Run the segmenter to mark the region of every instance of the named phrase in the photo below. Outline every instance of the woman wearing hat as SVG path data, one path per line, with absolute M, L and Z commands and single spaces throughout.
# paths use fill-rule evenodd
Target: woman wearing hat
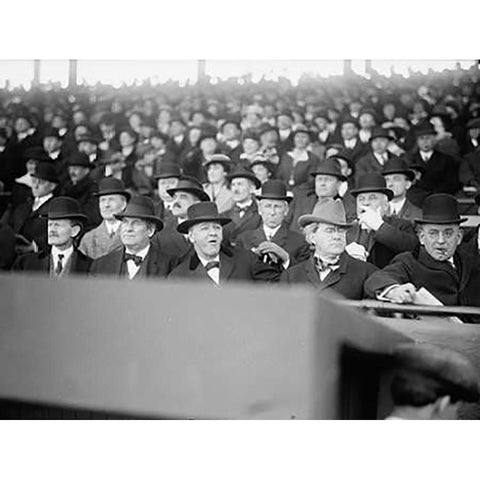
M 233 196 L 228 184 L 227 176 L 230 171 L 232 166 L 232 162 L 228 156 L 221 154 L 215 154 L 203 165 L 206 172 L 207 182 L 202 186 L 212 201 L 216 203 L 220 214 L 233 208 Z

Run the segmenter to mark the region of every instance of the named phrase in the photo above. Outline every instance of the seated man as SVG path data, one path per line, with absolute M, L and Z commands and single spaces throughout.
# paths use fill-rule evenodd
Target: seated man
M 179 166 L 173 163 L 168 163 L 162 162 L 155 171 L 154 177 L 157 182 L 157 190 L 158 198 L 154 198 L 155 209 L 156 215 L 164 222 L 164 226 L 167 227 L 171 224 L 175 223 L 175 218 L 172 213 L 173 197 L 168 192 L 168 190 L 174 188 L 178 185 L 179 181 L 182 176 Z
M 395 255 L 401 252 L 413 250 L 417 245 L 418 241 L 415 234 L 414 228 L 411 222 L 389 215 L 389 202 L 393 197 L 393 191 L 386 188 L 385 178 L 378 174 L 366 174 L 359 179 L 358 187 L 350 192 L 356 197 L 358 220 L 347 233 L 347 253 L 363 261 L 368 261 L 381 268 L 388 264 Z
M 459 225 L 463 222 L 458 213 L 458 204 L 453 196 L 446 194 L 436 194 L 427 198 L 424 203 L 422 219 L 416 219 L 420 244 L 413 252 L 405 252 L 397 255 L 389 265 L 373 274 L 365 284 L 366 291 L 371 296 L 397 303 L 425 303 L 417 295 L 417 291 L 422 287 L 444 305 L 471 305 L 472 296 L 477 298 L 480 285 L 474 271 L 476 267 L 471 257 L 462 249 L 457 249 L 462 239 L 462 231 Z
M 99 226 L 86 233 L 81 240 L 79 248 L 83 253 L 93 259 L 95 259 L 105 255 L 121 245 L 119 227 L 121 222 L 115 216 L 124 210 L 131 195 L 125 188 L 124 183 L 120 180 L 110 177 L 106 177 L 99 182 L 99 190 L 95 195 L 99 200 L 99 208 L 103 221 Z
M 287 283 L 309 283 L 320 291 L 330 290 L 350 299 L 362 299 L 364 295 L 364 282 L 376 269 L 375 265 L 355 259 L 345 252 L 346 242 L 346 233 L 351 224 L 347 223 L 343 203 L 339 200 L 328 199 L 316 205 L 312 214 L 300 216 L 299 223 L 305 233 L 307 241 L 314 247 L 314 254 L 310 259 L 291 267 L 282 274 L 281 281 Z
M 81 212 L 79 204 L 73 199 L 66 197 L 58 197 L 50 201 L 46 215 L 47 225 L 48 248 L 37 252 L 28 253 L 17 258 L 13 266 L 13 270 L 22 271 L 35 271 L 47 273 L 54 278 L 60 278 L 76 274 L 87 274 L 92 260 L 77 249 L 74 243 L 87 219 Z
M 131 199 L 124 212 L 116 214 L 115 217 L 121 221 L 120 230 L 120 237 L 122 245 L 108 254 L 95 260 L 92 264 L 90 274 L 94 276 L 106 275 L 115 276 L 129 280 L 150 277 L 166 277 L 173 267 L 175 261 L 172 257 L 161 251 L 158 245 L 152 244 L 151 239 L 157 230 L 163 229 L 163 223 L 155 214 L 153 202 L 150 198 L 139 196 Z
M 463 402 L 477 402 L 480 397 L 478 381 L 478 373 L 467 358 L 455 351 L 428 344 L 409 344 L 398 347 L 394 352 L 395 372 L 392 380 L 391 393 L 395 408 L 386 420 L 449 420 L 458 418 L 458 412 Z
M 193 248 L 168 277 L 172 279 L 189 279 L 199 281 L 208 281 L 220 286 L 231 281 L 268 280 L 274 279 L 277 274 L 277 270 L 268 268 L 256 255 L 242 248 L 232 249 L 222 247 L 223 232 L 222 227 L 232 221 L 227 217 L 219 215 L 216 204 L 212 202 L 200 202 L 190 206 L 188 210 L 188 218 L 177 227 L 180 234 L 187 234 Z
M 289 230 L 284 221 L 288 212 L 288 206 L 293 197 L 287 195 L 285 184 L 279 180 L 270 180 L 262 185 L 261 194 L 257 196 L 259 211 L 262 221 L 261 226 L 254 230 L 245 231 L 237 237 L 237 245 L 252 251 L 269 262 L 280 263 L 284 269 L 306 259 L 310 256 L 310 249 L 302 234 Z

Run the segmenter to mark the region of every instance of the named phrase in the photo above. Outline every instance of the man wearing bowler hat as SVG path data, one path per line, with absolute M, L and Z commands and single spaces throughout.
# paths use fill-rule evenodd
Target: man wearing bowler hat
M 12 270 L 23 271 L 35 271 L 47 273 L 53 278 L 61 278 L 71 275 L 88 273 L 92 260 L 77 249 L 75 245 L 75 239 L 80 235 L 83 225 L 87 219 L 81 212 L 79 204 L 73 199 L 66 197 L 57 197 L 49 203 L 46 215 L 47 223 L 48 248 L 37 252 L 28 253 L 17 258 Z
M 251 251 L 268 263 L 279 264 L 283 270 L 306 259 L 310 256 L 310 249 L 304 238 L 300 233 L 289 230 L 285 222 L 292 197 L 287 195 L 287 191 L 283 182 L 279 180 L 270 180 L 263 184 L 261 192 L 257 197 L 259 213 L 262 219 L 262 223 L 259 228 L 243 232 L 237 238 L 237 245 Z
M 381 268 L 387 265 L 395 255 L 401 252 L 414 250 L 418 242 L 412 223 L 406 220 L 390 215 L 390 208 L 389 201 L 393 200 L 394 192 L 386 187 L 384 176 L 374 173 L 369 173 L 360 177 L 357 188 L 350 192 L 356 198 L 357 212 L 357 220 L 347 234 L 347 252 L 354 257 L 364 261 L 368 261 Z
M 175 223 L 175 218 L 172 212 L 173 198 L 167 191 L 177 186 L 182 175 L 180 168 L 177 164 L 168 162 L 161 162 L 154 173 L 154 177 L 157 182 L 157 193 L 158 197 L 154 199 L 155 209 L 156 214 L 164 223 L 164 228 L 167 229 L 170 225 Z
M 375 265 L 355 259 L 346 253 L 346 233 L 351 224 L 347 222 L 344 206 L 341 200 L 326 199 L 325 201 L 317 204 L 311 214 L 303 215 L 299 218 L 300 227 L 304 230 L 307 241 L 314 249 L 313 255 L 308 259 L 291 267 L 282 274 L 281 282 L 290 284 L 301 283 L 309 284 L 320 291 L 332 291 L 349 299 L 364 299 L 364 282 L 376 269 Z
M 359 125 L 357 120 L 354 117 L 348 116 L 343 118 L 340 124 L 340 131 L 341 139 L 340 143 L 347 152 L 354 164 L 367 153 L 367 148 L 361 141 L 359 137 Z
M 398 254 L 390 264 L 372 275 L 366 283 L 366 291 L 371 296 L 397 303 L 420 303 L 416 292 L 423 287 L 444 305 L 472 305 L 472 297 L 478 297 L 479 284 L 477 266 L 470 255 L 462 248 L 458 248 L 462 239 L 462 232 L 460 225 L 464 222 L 459 215 L 457 199 L 447 194 L 435 194 L 425 200 L 421 218 L 417 218 L 419 245 L 412 251 Z
M 99 183 L 98 191 L 95 195 L 98 199 L 100 213 L 103 219 L 102 223 L 97 227 L 85 234 L 81 240 L 79 248 L 83 253 L 93 259 L 95 259 L 105 255 L 121 245 L 120 234 L 119 228 L 121 221 L 114 216 L 123 212 L 131 196 L 129 192 L 125 190 L 124 182 L 112 177 L 103 178 Z
M 160 230 L 164 227 L 162 221 L 156 216 L 153 202 L 149 197 L 139 196 L 131 199 L 123 212 L 114 216 L 121 221 L 120 228 L 120 238 L 122 246 L 103 256 L 93 261 L 91 268 L 91 276 L 98 276 L 107 275 L 131 280 L 149 277 L 166 277 L 173 267 L 174 259 L 161 250 L 158 245 L 150 242 L 156 230 Z
M 258 256 L 244 249 L 237 248 L 233 249 L 222 247 L 223 227 L 231 222 L 230 218 L 220 215 L 215 202 L 200 202 L 188 207 L 188 218 L 177 227 L 180 234 L 187 235 L 193 247 L 168 277 L 172 279 L 186 279 L 211 282 L 219 287 L 231 281 L 245 281 L 274 279 L 264 276 L 272 271 L 274 276 L 278 276 L 277 270 L 269 267 L 260 260 Z
M 407 193 L 415 179 L 415 172 L 407 167 L 406 162 L 400 158 L 392 158 L 383 166 L 382 173 L 385 179 L 387 188 L 391 190 L 394 195 L 390 202 L 390 214 L 411 221 L 421 216 L 421 209 L 412 204 L 407 198 Z

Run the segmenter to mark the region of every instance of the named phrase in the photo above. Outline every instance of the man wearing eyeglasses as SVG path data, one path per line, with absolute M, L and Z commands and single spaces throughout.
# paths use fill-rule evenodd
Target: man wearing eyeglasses
M 459 215 L 457 199 L 448 194 L 433 194 L 426 199 L 423 206 L 421 219 L 416 219 L 420 244 L 414 251 L 401 253 L 395 257 L 389 265 L 373 274 L 365 284 L 366 291 L 370 296 L 396 303 L 406 304 L 410 303 L 423 304 L 425 296 L 417 293 L 422 287 L 444 305 L 474 305 L 480 283 L 476 263 L 463 247 L 459 248 L 463 234 L 460 224 L 464 221 Z

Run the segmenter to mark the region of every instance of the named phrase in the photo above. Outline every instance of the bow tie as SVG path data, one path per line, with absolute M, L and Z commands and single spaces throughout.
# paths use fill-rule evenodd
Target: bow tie
M 236 206 L 236 211 L 239 213 L 246 213 L 250 206 L 248 206 L 242 207 Z
M 126 262 L 129 260 L 133 260 L 136 266 L 138 267 L 143 261 L 142 257 L 137 255 L 126 253 L 125 253 L 124 257 L 124 261 Z
M 334 263 L 327 263 L 323 261 L 319 258 L 315 256 L 314 258 L 314 262 L 316 267 L 319 272 L 324 272 L 335 267 L 339 265 L 339 256 Z
M 205 269 L 207 272 L 212 269 L 216 268 L 220 268 L 220 264 L 219 261 L 210 261 L 205 265 Z

